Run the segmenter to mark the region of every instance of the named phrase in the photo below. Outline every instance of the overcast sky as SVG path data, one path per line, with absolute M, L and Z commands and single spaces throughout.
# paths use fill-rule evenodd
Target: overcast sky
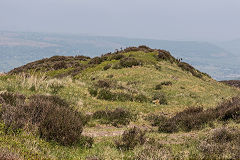
M 240 38 L 240 0 L 0 0 L 0 30 L 17 31 L 51 32 L 81 34 L 113 36 L 132 37 L 149 38 L 171 40 L 227 40 Z

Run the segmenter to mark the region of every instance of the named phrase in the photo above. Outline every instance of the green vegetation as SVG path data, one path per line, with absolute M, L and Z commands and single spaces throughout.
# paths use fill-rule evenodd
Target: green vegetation
M 240 143 L 235 143 L 239 139 L 240 117 L 240 110 L 239 89 L 231 87 L 216 81 L 185 63 L 177 61 L 169 52 L 163 50 L 151 49 L 145 46 L 131 47 L 123 50 L 93 58 L 80 56 L 70 57 L 55 56 L 51 58 L 37 61 L 15 69 L 7 74 L 0 77 L 0 158 L 4 157 L 18 159 L 159 159 L 163 157 L 167 159 L 179 158 L 186 159 L 239 159 Z

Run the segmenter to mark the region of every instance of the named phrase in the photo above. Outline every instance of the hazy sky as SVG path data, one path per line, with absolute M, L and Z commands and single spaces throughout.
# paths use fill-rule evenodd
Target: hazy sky
M 149 38 L 175 40 L 224 40 L 240 38 L 240 0 L 0 0 L 0 30 L 21 31 L 48 32 L 53 32 L 96 35 L 116 36 Z

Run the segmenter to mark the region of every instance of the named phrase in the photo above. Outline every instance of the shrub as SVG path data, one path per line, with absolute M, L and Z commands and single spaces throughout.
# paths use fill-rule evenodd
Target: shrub
M 237 134 L 239 134 L 240 132 L 237 133 L 235 130 L 236 129 L 231 129 L 223 127 L 223 128 L 216 129 L 213 133 L 211 138 L 214 142 L 219 143 L 225 143 L 230 142 L 234 140 L 237 140 L 238 136 Z
M 111 74 L 106 76 L 108 77 L 106 78 L 113 78 L 115 76 Z
M 20 156 L 16 154 L 11 152 L 7 149 L 0 148 L 0 160 L 21 160 Z
M 51 93 L 55 95 L 62 89 L 65 87 L 61 84 L 57 83 L 53 83 L 51 84 L 50 84 L 49 88 L 51 89 Z
M 39 131 L 40 137 L 41 137 L 47 140 L 54 140 L 58 142 L 63 145 L 71 145 L 78 142 L 80 140 L 83 127 L 82 117 L 76 112 L 68 108 L 56 107 L 54 108 L 54 110 L 52 106 L 51 108 L 47 109 L 46 113 L 43 113 L 44 118 L 41 121 L 39 125 Z
M 94 87 L 89 87 L 88 90 L 89 94 L 94 97 L 96 97 L 98 93 L 98 89 Z
M 159 131 L 161 132 L 165 132 L 169 133 L 176 132 L 180 130 L 187 131 L 187 132 L 192 130 L 201 129 L 201 127 L 209 122 L 210 122 L 217 118 L 216 117 L 211 111 L 203 111 L 203 108 L 199 107 L 190 107 L 192 108 L 188 108 L 183 111 L 178 113 L 174 116 L 173 117 L 168 119 L 163 123 L 159 125 Z
M 104 61 L 99 57 L 96 57 L 92 58 L 89 62 L 89 64 L 100 64 Z
M 122 69 L 123 68 L 119 63 L 115 63 L 117 64 L 114 64 L 112 68 L 115 69 Z
M 115 142 L 115 143 L 117 147 L 117 148 L 125 150 L 129 150 L 133 149 L 138 145 L 143 145 L 145 142 L 146 141 L 145 132 L 140 129 L 136 127 L 130 129 L 126 131 L 125 130 L 120 140 Z
M 155 65 L 155 69 L 159 71 L 161 71 L 161 66 L 159 65 Z
M 68 103 L 56 96 L 51 96 L 35 95 L 30 97 L 27 103 L 23 102 L 23 104 L 14 105 L 4 104 L 2 106 L 2 115 L 1 117 L 7 128 L 11 128 L 15 130 L 23 128 L 27 128 L 39 134 L 41 138 L 48 140 L 53 140 L 63 145 L 71 145 L 76 143 L 80 141 L 83 126 L 86 122 L 86 118 L 82 115 L 71 108 Z
M 105 65 L 103 68 L 103 70 L 107 70 L 111 68 L 111 64 L 107 64 L 109 65 Z
M 134 51 L 132 52 L 142 51 L 146 53 L 151 52 L 155 51 L 153 50 L 155 49 L 152 49 L 144 45 L 142 45 L 138 47 L 129 47 L 125 49 L 124 48 L 124 52 L 131 52 Z
M 53 66 L 53 69 L 56 70 L 64 69 L 68 68 L 68 67 L 65 61 L 58 61 L 60 62 L 56 62 Z
M 226 159 L 226 155 L 227 157 L 227 159 L 239 159 L 240 157 L 240 142 L 239 144 L 240 138 L 240 130 L 236 128 L 228 128 L 225 127 L 221 128 L 215 129 L 215 131 L 209 135 L 203 140 L 201 142 L 198 148 L 199 148 L 200 152 L 203 153 L 203 159 Z
M 135 96 L 134 99 L 136 102 L 148 102 L 149 100 L 146 96 L 142 94 L 139 94 Z
M 0 96 L 4 101 L 5 103 L 11 105 L 15 106 L 19 104 L 21 104 L 25 101 L 26 97 L 24 95 L 11 93 L 7 92 L 2 92 L 0 95 Z
M 92 137 L 86 136 L 81 136 L 81 138 L 79 142 L 80 145 L 86 148 L 91 148 L 94 142 L 94 139 Z
M 102 119 L 104 120 L 103 123 L 112 124 L 112 125 L 117 127 L 119 125 L 128 125 L 133 118 L 133 115 L 128 111 L 122 108 L 116 108 L 116 109 L 112 111 L 108 110 L 103 110 L 97 111 L 93 114 L 93 118 L 96 119 Z
M 187 63 L 183 62 L 179 62 L 178 65 L 180 68 L 183 68 L 181 69 L 189 72 L 192 73 L 193 76 L 200 78 L 202 78 L 202 76 L 201 72 L 197 70 L 193 67 Z
M 131 67 L 134 66 L 138 66 L 142 64 L 141 61 L 138 60 L 132 57 L 128 57 L 128 58 L 121 59 L 120 61 L 120 65 L 125 68 Z
M 164 94 L 165 93 L 155 93 L 152 99 L 154 101 L 155 101 L 160 104 L 165 105 L 167 104 L 167 100 Z
M 150 114 L 152 115 L 148 115 L 146 118 L 146 120 L 150 121 L 153 127 L 154 126 L 159 126 L 167 121 L 168 118 L 162 115 L 158 115 Z
M 154 160 L 171 159 L 178 159 L 174 157 L 171 149 L 169 148 L 171 147 L 166 147 L 164 146 L 154 139 L 151 138 L 151 139 L 147 141 L 144 145 L 143 149 L 136 153 L 135 154 L 135 160 L 147 160 L 149 159 Z
M 101 88 L 110 88 L 111 86 L 111 81 L 106 79 L 107 80 L 98 80 L 96 84 L 95 85 L 96 87 Z
M 110 59 L 111 60 L 119 60 L 125 57 L 123 54 L 113 54 Z
M 177 63 L 177 61 L 170 53 L 170 52 L 163 50 L 158 50 L 158 54 L 157 59 L 160 60 L 170 61 L 171 63 L 175 63 L 173 62 Z
M 170 81 L 165 81 L 161 82 L 161 85 L 166 85 L 167 86 L 172 85 L 172 82 Z
M 116 100 L 116 95 L 109 90 L 105 89 L 101 89 L 98 93 L 97 98 L 100 99 L 112 101 L 112 100 Z
M 128 101 L 133 101 L 134 99 L 135 98 L 131 95 L 126 93 L 120 92 L 116 93 L 118 92 L 115 93 L 110 91 L 111 90 L 105 89 L 101 89 L 98 93 L 97 98 L 100 99 L 111 101 L 123 101 L 121 102 Z
M 5 103 L 5 101 L 0 95 L 0 104 L 1 104 Z
M 155 90 L 161 90 L 162 89 L 162 85 L 160 84 L 159 84 L 155 86 Z

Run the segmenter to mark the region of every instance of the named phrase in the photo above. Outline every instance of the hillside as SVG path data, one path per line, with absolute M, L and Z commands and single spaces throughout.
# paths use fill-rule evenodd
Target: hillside
M 81 35 L 65 35 L 57 34 L 35 33 L 13 32 L 0 32 L 0 57 L 2 61 L 0 61 L 0 72 L 7 72 L 15 67 L 18 67 L 27 63 L 44 58 L 48 58 L 52 56 L 59 55 L 63 56 L 82 55 L 88 56 L 90 57 L 99 56 L 104 53 L 116 51 L 114 50 L 117 49 L 133 46 L 138 46 L 144 44 L 149 46 L 152 48 L 163 48 L 171 52 L 175 57 L 182 58 L 187 62 L 197 68 L 209 74 L 214 78 L 219 80 L 232 79 L 236 78 L 240 74 L 238 69 L 239 67 L 237 54 L 232 54 L 233 47 L 224 48 L 225 44 L 215 44 L 207 42 L 189 41 L 172 41 L 164 40 L 142 39 L 138 39 L 118 37 L 91 36 Z
M 240 99 L 235 97 L 240 93 L 239 89 L 218 82 L 190 65 L 175 58 L 168 51 L 157 49 L 152 49 L 145 46 L 131 47 L 115 52 L 92 58 L 83 56 L 56 56 L 36 61 L 12 70 L 5 75 L 0 75 L 0 120 L 2 120 L 0 127 L 0 156 L 7 156 L 22 159 L 131 159 L 171 159 L 175 158 L 190 159 L 228 158 L 239 159 L 240 145 L 234 142 L 239 140 L 239 109 Z M 214 139 L 218 134 L 227 135 L 227 139 L 220 138 Z

